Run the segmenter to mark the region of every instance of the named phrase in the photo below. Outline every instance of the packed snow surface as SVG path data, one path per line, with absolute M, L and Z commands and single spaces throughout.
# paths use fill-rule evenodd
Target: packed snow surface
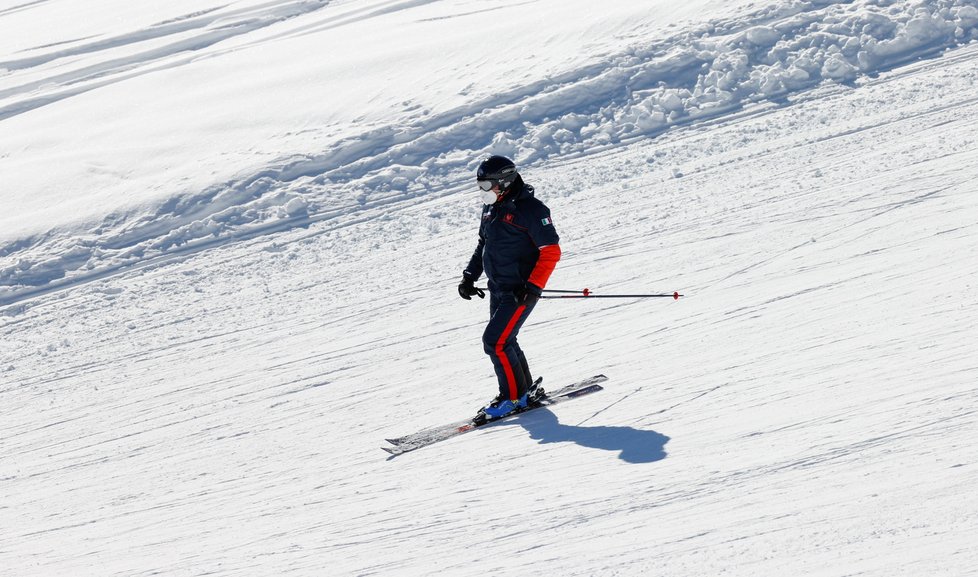
M 978 446 L 978 344 L 978 253 L 978 0 L 724 1 L 476 0 L 212 1 L 20 0 L 0 4 L 0 570 L 3 575 L 717 575 L 978 575 Z M 469 416 L 495 393 L 494 378 L 480 341 L 487 305 L 459 300 L 454 287 L 475 244 L 479 210 L 473 168 L 486 153 L 511 155 L 552 211 L 564 254 L 549 287 L 609 293 L 684 293 L 681 299 L 542 300 L 519 337 L 534 372 L 553 388 L 600 372 L 610 376 L 604 391 L 388 460 L 383 440 Z

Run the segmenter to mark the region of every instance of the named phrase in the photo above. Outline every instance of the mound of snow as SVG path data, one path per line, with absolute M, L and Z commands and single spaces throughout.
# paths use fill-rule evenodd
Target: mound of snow
M 745 15 L 689 25 L 669 37 L 654 31 L 626 34 L 610 52 L 577 62 L 557 75 L 543 69 L 488 96 L 482 91 L 464 90 L 436 112 L 411 103 L 442 97 L 435 87 L 397 85 L 405 110 L 381 119 L 359 119 L 355 129 L 340 131 L 325 127 L 301 142 L 302 152 L 283 146 L 280 159 L 245 153 L 252 143 L 267 139 L 271 129 L 310 132 L 300 127 L 234 126 L 234 132 L 217 131 L 217 124 L 251 116 L 251 100 L 227 100 L 240 108 L 226 119 L 207 120 L 195 133 L 173 136 L 172 156 L 147 158 L 133 175 L 110 173 L 111 158 L 92 163 L 84 181 L 71 180 L 61 211 L 48 207 L 25 228 L 18 214 L 11 211 L 0 248 L 0 305 L 160 257 L 326 219 L 355 219 L 359 213 L 468 182 L 477 159 L 488 152 L 512 156 L 523 166 L 590 152 L 629 140 L 652 137 L 675 126 L 715 118 L 757 104 L 782 105 L 795 95 L 824 83 L 852 85 L 862 77 L 978 39 L 978 9 L 972 0 L 833 1 L 827 2 L 784 1 Z M 21 113 L 30 102 L 39 106 L 66 101 L 74 90 L 92 90 L 91 82 L 138 66 L 186 67 L 182 92 L 221 102 L 227 97 L 219 79 L 199 77 L 193 57 L 182 55 L 188 46 L 242 42 L 281 21 L 294 19 L 293 27 L 278 35 L 327 34 L 342 23 L 316 27 L 303 19 L 326 5 L 315 1 L 234 9 L 215 6 L 186 18 L 171 20 L 100 43 L 85 44 L 94 63 L 86 70 L 84 49 L 66 47 L 0 63 L 17 74 L 42 73 L 69 58 L 72 90 L 31 95 L 11 89 L 0 106 L 9 115 Z M 253 167 L 204 187 L 204 167 L 221 161 L 209 157 L 193 177 L 171 183 L 166 176 L 175 164 L 186 163 L 184 150 L 214 139 L 216 133 L 228 141 L 229 156 Z M 111 47 L 177 37 L 183 40 L 119 60 L 102 61 L 94 47 L 107 43 Z M 349 73 L 360 79 L 389 73 L 389 68 L 365 69 L 354 59 Z M 2 169 L 22 183 L 32 180 L 24 163 L 7 163 Z M 421 19 L 434 30 L 448 31 L 452 18 Z M 155 186 L 149 201 L 132 194 L 130 187 Z M 291 93 L 315 90 L 300 73 Z M 12 198 L 30 199 L 31 190 L 3 191 Z M 75 220 L 83 210 L 97 215 L 98 222 Z M 407 51 L 393 66 L 404 68 L 414 53 Z M 131 183 L 115 191 L 101 184 L 108 181 Z M 277 97 L 282 87 L 268 88 L 268 99 Z M 311 109 L 321 103 L 300 101 Z

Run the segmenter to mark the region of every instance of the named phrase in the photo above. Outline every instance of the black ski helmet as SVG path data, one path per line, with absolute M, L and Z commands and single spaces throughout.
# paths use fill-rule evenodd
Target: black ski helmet
M 500 190 L 506 191 L 519 176 L 515 163 L 511 160 L 502 156 L 494 155 L 487 158 L 480 163 L 477 172 L 477 181 L 489 181 L 499 184 Z

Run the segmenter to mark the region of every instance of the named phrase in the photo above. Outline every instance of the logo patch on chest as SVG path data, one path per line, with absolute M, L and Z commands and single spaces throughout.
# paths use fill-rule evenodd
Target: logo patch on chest
M 514 220 L 515 215 L 511 213 L 509 213 L 505 215 L 504 214 L 503 221 L 509 224 L 512 224 Z

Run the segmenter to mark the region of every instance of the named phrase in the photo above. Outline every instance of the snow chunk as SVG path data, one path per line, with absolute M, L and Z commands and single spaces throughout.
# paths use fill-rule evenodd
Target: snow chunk
M 757 26 L 746 30 L 745 36 L 749 42 L 758 46 L 770 46 L 774 44 L 782 38 L 782 34 L 775 29 L 768 26 Z
M 965 5 L 952 9 L 957 25 L 963 29 L 972 28 L 978 25 L 978 7 L 970 5 Z
M 835 54 L 827 58 L 822 67 L 821 75 L 826 78 L 841 82 L 855 79 L 858 73 L 858 69 L 847 61 L 841 54 Z
M 282 208 L 285 216 L 290 217 L 295 217 L 305 215 L 308 209 L 308 203 L 303 197 L 292 197 Z

